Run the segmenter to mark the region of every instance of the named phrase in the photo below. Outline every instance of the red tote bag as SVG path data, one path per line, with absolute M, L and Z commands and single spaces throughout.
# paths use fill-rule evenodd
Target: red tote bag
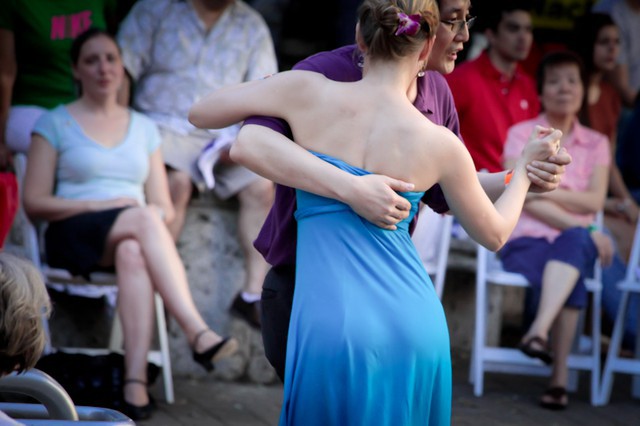
M 10 230 L 19 205 L 19 196 L 17 180 L 15 174 L 9 171 L 2 171 L 0 174 L 0 250 L 3 246 L 6 238 Z

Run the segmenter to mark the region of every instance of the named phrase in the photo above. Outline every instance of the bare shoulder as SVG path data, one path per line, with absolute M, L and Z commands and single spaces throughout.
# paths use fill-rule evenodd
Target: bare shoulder
M 457 165 L 470 159 L 470 155 L 461 140 L 449 129 L 443 126 L 435 124 L 425 119 L 421 126 L 421 132 L 419 132 L 419 142 L 416 146 L 416 156 L 422 158 L 422 161 L 427 161 L 437 170 L 446 165 Z
M 290 87 L 294 87 L 300 90 L 318 90 L 318 88 L 330 82 L 330 80 L 323 75 L 314 71 L 300 70 L 291 70 L 277 73 L 272 76 L 265 77 L 265 79 L 279 82 L 280 83 L 286 84 Z

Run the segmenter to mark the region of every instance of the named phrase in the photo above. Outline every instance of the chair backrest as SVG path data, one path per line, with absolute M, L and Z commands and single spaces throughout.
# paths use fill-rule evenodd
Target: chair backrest
M 635 283 L 635 284 L 640 286 L 640 216 L 636 224 L 635 233 L 629 259 L 627 265 L 625 277 L 625 282 L 627 285 Z

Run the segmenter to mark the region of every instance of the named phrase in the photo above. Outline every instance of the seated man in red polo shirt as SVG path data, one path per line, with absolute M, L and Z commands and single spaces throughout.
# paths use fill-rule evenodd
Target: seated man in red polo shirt
M 462 64 L 446 77 L 454 97 L 456 108 L 458 112 L 462 137 L 475 163 L 477 171 L 485 169 L 492 173 L 503 170 L 502 152 L 508 129 L 514 124 L 537 116 L 539 111 L 539 102 L 534 80 L 524 73 L 519 63 L 527 58 L 533 41 L 531 14 L 525 1 L 496 1 L 483 17 L 486 27 L 485 34 L 490 46 L 476 59 Z

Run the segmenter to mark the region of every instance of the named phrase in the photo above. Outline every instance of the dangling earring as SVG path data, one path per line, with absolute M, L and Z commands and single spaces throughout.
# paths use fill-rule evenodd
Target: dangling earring
M 427 66 L 427 64 L 428 63 L 424 62 L 420 70 L 418 71 L 417 76 L 419 78 L 424 77 Z
M 357 65 L 359 68 L 363 68 L 364 66 L 364 56 L 363 54 L 359 54 L 358 56 Z

